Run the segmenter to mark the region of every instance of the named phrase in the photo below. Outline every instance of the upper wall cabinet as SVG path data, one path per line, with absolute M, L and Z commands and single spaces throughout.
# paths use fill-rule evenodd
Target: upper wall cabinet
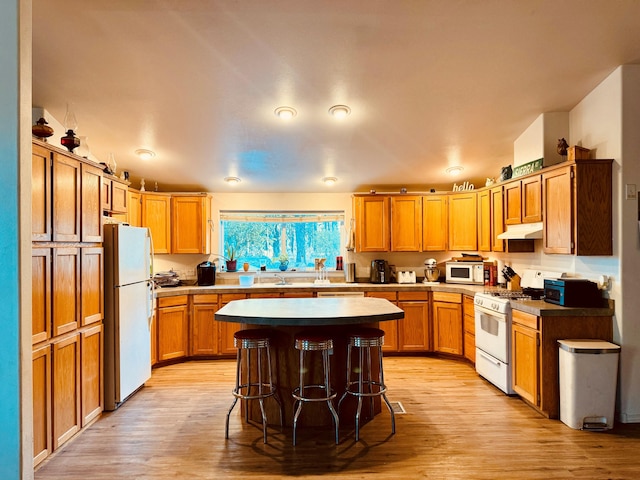
M 498 235 L 504 232 L 504 221 L 503 186 L 498 186 L 490 189 L 490 195 L 491 199 L 490 203 L 491 213 L 491 251 L 498 252 L 505 252 L 504 240 L 498 238 Z
M 449 195 L 449 250 L 477 250 L 477 193 L 473 191 L 471 192 L 457 193 Z
M 422 200 L 421 196 L 407 195 L 391 196 L 391 251 L 406 252 L 419 252 L 422 248 Z
M 538 222 L 542 221 L 541 192 L 541 176 L 538 174 L 508 183 L 504 185 L 504 222 L 506 225 Z
M 81 189 L 81 198 L 82 210 L 81 217 L 82 231 L 81 240 L 84 242 L 102 242 L 103 229 L 102 224 L 101 192 L 102 182 L 102 169 L 88 164 L 82 164 L 81 170 L 82 174 Z
M 612 160 L 581 160 L 573 164 L 558 167 L 554 167 L 542 175 L 544 219 L 543 224 L 543 252 L 553 254 L 600 255 L 612 255 L 612 174 L 611 170 Z
M 53 228 L 53 241 L 77 242 L 81 240 L 80 232 L 81 198 L 80 184 L 81 180 L 81 165 L 80 161 L 53 151 L 53 173 L 52 180 L 53 202 L 52 218 Z
M 211 254 L 211 197 L 205 193 L 199 195 L 172 195 L 171 202 L 171 215 L 172 233 L 171 237 L 172 253 Z
M 52 237 L 51 212 L 51 152 L 35 143 L 32 148 L 32 178 L 31 182 L 32 188 L 32 241 L 51 241 Z
M 443 251 L 447 250 L 448 232 L 448 195 L 425 195 L 422 199 L 422 235 L 423 233 L 422 247 L 423 251 Z
M 491 228 L 492 224 L 491 211 L 491 194 L 490 190 L 483 190 L 477 193 L 477 226 L 478 248 L 479 251 L 491 251 L 492 243 Z
M 142 206 L 141 210 L 142 220 L 141 225 L 148 228 L 151 234 L 154 253 L 171 253 L 171 218 L 170 214 L 171 198 L 171 194 L 147 193 L 142 194 Z
M 356 252 L 384 252 L 390 250 L 390 197 L 383 195 L 371 195 L 367 196 L 354 196 L 354 209 L 356 221 Z

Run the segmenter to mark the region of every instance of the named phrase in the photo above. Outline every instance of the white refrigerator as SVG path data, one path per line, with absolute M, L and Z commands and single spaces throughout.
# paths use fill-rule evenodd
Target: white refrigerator
M 153 301 L 152 262 L 151 240 L 147 229 L 121 224 L 104 224 L 105 282 L 104 363 L 104 398 L 105 410 L 114 410 L 145 383 L 151 377 L 151 329 Z

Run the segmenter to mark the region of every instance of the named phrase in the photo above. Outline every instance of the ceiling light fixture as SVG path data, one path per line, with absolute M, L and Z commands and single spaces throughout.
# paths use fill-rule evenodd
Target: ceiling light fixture
M 232 176 L 228 176 L 230 177 L 225 177 L 224 180 L 227 183 L 231 185 L 235 185 L 241 182 L 241 179 L 238 177 Z
M 281 107 L 276 108 L 274 112 L 277 117 L 281 119 L 286 120 L 290 119 L 296 116 L 297 115 L 297 111 L 292 107 L 285 106 L 281 106 Z
M 147 149 L 136 149 L 135 153 L 140 159 L 144 160 L 148 160 L 155 157 L 155 152 L 152 151 Z
M 456 176 L 460 174 L 464 169 L 462 166 L 454 166 L 446 169 L 446 173 L 452 176 Z
M 346 118 L 351 112 L 351 108 L 346 105 L 334 105 L 329 109 L 329 113 L 335 118 L 340 119 Z
M 330 186 L 334 185 L 337 181 L 337 178 L 335 177 L 325 177 L 321 180 L 327 185 Z

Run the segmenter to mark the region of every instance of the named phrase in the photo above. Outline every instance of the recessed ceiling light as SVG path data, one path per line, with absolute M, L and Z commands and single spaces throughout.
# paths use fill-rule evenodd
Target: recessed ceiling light
M 147 149 L 136 149 L 135 153 L 140 159 L 144 160 L 148 160 L 155 157 L 155 152 L 152 151 Z
M 334 105 L 329 109 L 329 113 L 335 118 L 340 119 L 347 117 L 350 114 L 351 110 L 347 105 Z
M 453 166 L 446 169 L 446 173 L 452 176 L 456 176 L 460 174 L 464 169 L 462 166 Z
M 225 177 L 224 180 L 227 183 L 233 185 L 237 184 L 241 182 L 241 179 L 238 177 L 231 176 L 229 177 Z
M 325 184 L 330 186 L 335 184 L 337 182 L 337 178 L 335 177 L 324 177 L 322 180 Z
M 296 116 L 297 115 L 297 111 L 292 107 L 285 106 L 281 106 L 281 107 L 276 108 L 274 112 L 276 116 L 280 118 L 280 119 L 287 120 L 292 118 Z

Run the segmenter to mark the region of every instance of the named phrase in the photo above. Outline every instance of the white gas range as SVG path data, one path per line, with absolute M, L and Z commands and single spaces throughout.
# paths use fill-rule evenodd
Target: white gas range
M 512 387 L 511 354 L 511 300 L 517 300 L 539 299 L 543 295 L 545 278 L 559 278 L 562 274 L 554 272 L 547 272 L 531 270 L 524 270 L 521 281 L 522 291 L 511 291 L 504 289 L 488 289 L 484 292 L 479 292 L 474 296 L 475 312 L 476 370 L 483 377 L 507 394 L 515 394 Z

